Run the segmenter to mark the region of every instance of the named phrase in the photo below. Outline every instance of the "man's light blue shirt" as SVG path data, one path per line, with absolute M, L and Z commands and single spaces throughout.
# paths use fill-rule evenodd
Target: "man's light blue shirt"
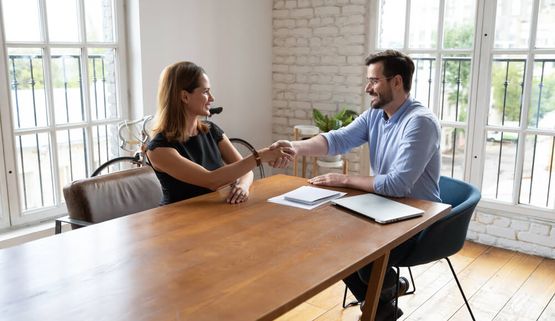
M 354 148 L 369 142 L 371 173 L 374 177 L 374 189 L 377 194 L 396 197 L 409 197 L 440 202 L 439 183 L 441 159 L 440 148 L 440 127 L 436 116 L 419 102 L 408 98 L 389 120 L 383 109 L 370 108 L 362 114 L 346 127 L 323 134 L 328 143 L 328 154 L 332 155 L 345 153 Z

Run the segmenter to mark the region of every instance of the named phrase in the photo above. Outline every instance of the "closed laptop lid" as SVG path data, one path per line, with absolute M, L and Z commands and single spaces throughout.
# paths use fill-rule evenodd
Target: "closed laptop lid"
M 368 217 L 379 223 L 384 224 L 411 218 L 421 216 L 425 213 L 420 209 L 371 193 L 354 196 L 341 198 L 332 201 L 333 204 L 346 208 L 364 216 Z

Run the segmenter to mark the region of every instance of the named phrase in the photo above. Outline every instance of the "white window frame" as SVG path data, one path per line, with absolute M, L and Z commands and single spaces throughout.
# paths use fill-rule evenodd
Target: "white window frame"
M 441 121 L 442 125 L 447 125 L 454 128 L 466 128 L 464 179 L 481 188 L 485 163 L 486 131 L 496 126 L 487 126 L 489 107 L 491 84 L 492 56 L 505 53 L 520 53 L 527 56 L 527 67 L 525 77 L 525 86 L 521 124 L 518 132 L 540 134 L 553 131 L 527 129 L 527 123 L 533 66 L 533 57 L 532 52 L 543 54 L 555 54 L 555 50 L 540 50 L 536 49 L 518 50 L 494 50 L 493 45 L 495 37 L 495 18 L 497 1 L 483 0 L 476 0 L 476 6 L 475 27 L 473 49 L 464 51 L 472 56 L 470 83 L 468 118 L 464 127 L 449 121 Z M 524 216 L 544 221 L 555 222 L 555 209 L 546 209 L 525 204 L 518 204 L 524 156 L 524 150 L 525 140 L 523 135 L 519 135 L 517 154 L 517 159 L 512 203 L 504 202 L 482 198 L 477 210 L 493 214 L 499 214 L 516 218 Z M 369 6 L 369 48 L 371 52 L 378 49 L 379 13 L 379 1 L 372 1 Z M 440 70 L 440 52 L 452 52 L 444 49 L 423 50 L 407 49 L 409 33 L 410 5 L 411 0 L 406 0 L 406 15 L 404 48 L 398 49 L 408 54 L 436 52 L 436 74 L 435 79 L 440 79 L 437 74 Z M 531 22 L 531 32 L 530 43 L 535 43 L 539 4 L 540 0 L 533 0 L 534 5 Z M 437 80 L 435 84 L 433 111 L 438 114 L 440 106 L 438 102 L 440 98 L 439 84 Z M 440 13 L 438 21 L 438 49 L 442 42 L 443 32 L 442 28 L 444 15 Z M 443 12 L 445 0 L 440 0 L 440 11 Z
M 506 53 L 527 55 L 527 66 L 525 73 L 525 83 L 520 123 L 515 176 L 513 190 L 512 203 L 503 202 L 490 199 L 482 199 L 478 208 L 493 214 L 499 214 L 518 218 L 524 215 L 528 217 L 545 221 L 555 222 L 555 209 L 541 208 L 519 203 L 519 197 L 524 160 L 525 139 L 523 133 L 529 133 L 538 134 L 555 132 L 539 129 L 527 129 L 533 71 L 534 53 L 547 54 L 555 54 L 555 50 L 530 49 L 535 44 L 539 5 L 540 0 L 534 0 L 530 25 L 529 49 L 508 49 L 502 50 L 493 48 L 495 37 L 495 24 L 497 1 L 478 0 L 482 11 L 478 11 L 481 32 L 475 34 L 480 36 L 481 49 L 479 58 L 482 63 L 480 77 L 477 89 L 476 101 L 473 102 L 473 106 L 478 106 L 478 101 L 489 108 L 492 65 L 492 56 Z M 474 136 L 471 155 L 470 182 L 479 186 L 481 185 L 485 163 L 485 138 L 487 130 L 496 126 L 487 126 L 488 108 L 473 108 L 477 110 L 473 130 Z
M 93 147 L 91 143 L 92 131 L 92 126 L 99 125 L 112 124 L 128 117 L 129 112 L 128 101 L 127 74 L 125 38 L 125 19 L 124 0 L 113 0 L 114 20 L 114 44 L 86 42 L 86 27 L 84 17 L 85 8 L 83 0 L 75 0 L 80 14 L 79 27 L 82 40 L 71 44 L 61 43 L 50 43 L 47 39 L 47 19 L 41 19 L 41 30 L 44 41 L 34 42 L 6 42 L 3 36 L 5 30 L 0 26 L 0 42 L 2 46 L 0 52 L 0 108 L 2 109 L 1 128 L 3 146 L 3 153 L 0 157 L 0 165 L 3 165 L 0 174 L 3 183 L 0 189 L 2 193 L 0 220 L 0 228 L 32 224 L 66 214 L 67 210 L 63 196 L 60 192 L 56 144 L 56 129 L 86 128 L 89 139 L 87 145 L 89 158 L 88 165 L 92 170 Z M 43 52 L 43 63 L 46 94 L 50 112 L 49 132 L 51 136 L 51 147 L 54 187 L 54 206 L 31 210 L 23 212 L 20 201 L 21 197 L 17 175 L 17 165 L 15 145 L 15 134 L 11 114 L 11 98 L 7 64 L 7 47 L 18 47 L 41 48 Z M 119 109 L 117 118 L 98 120 L 91 120 L 91 108 L 89 90 L 89 86 L 83 86 L 83 100 L 85 108 L 85 120 L 78 124 L 56 125 L 52 116 L 53 101 L 50 80 L 50 48 L 74 48 L 78 49 L 97 48 L 104 48 L 115 49 L 115 75 L 117 103 Z M 89 72 L 87 50 L 81 50 L 82 72 L 82 78 L 86 83 L 89 78 Z M 40 14 L 45 17 L 46 5 L 44 0 L 38 0 Z M 24 133 L 35 133 L 33 129 L 25 129 Z

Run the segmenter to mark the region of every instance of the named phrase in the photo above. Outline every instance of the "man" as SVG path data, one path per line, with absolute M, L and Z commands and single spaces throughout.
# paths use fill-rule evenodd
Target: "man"
M 346 187 L 357 189 L 392 197 L 409 197 L 441 202 L 439 191 L 440 163 L 440 127 L 436 117 L 430 110 L 410 97 L 410 92 L 414 70 L 414 64 L 411 58 L 393 49 L 368 55 L 365 61 L 367 67 L 367 83 L 365 90 L 371 98 L 371 107 L 347 126 L 338 130 L 318 135 L 307 140 L 290 142 L 282 140 L 272 144 L 273 149 L 280 146 L 291 147 L 296 156 L 313 156 L 342 154 L 365 143 L 369 143 L 371 170 L 371 176 L 351 176 L 335 173 L 324 174 L 310 179 L 309 182 L 316 185 Z M 397 275 L 392 268 L 388 268 L 380 297 L 376 320 L 390 320 L 395 312 L 394 300 Z M 344 281 L 359 302 L 364 300 L 371 268 L 371 264 L 348 277 Z M 414 242 L 414 238 L 393 249 L 390 255 L 389 266 L 393 266 L 409 253 Z M 401 277 L 401 294 L 407 291 L 408 281 Z M 273 166 L 282 167 L 287 166 L 287 161 L 278 161 Z M 396 316 L 401 317 L 402 311 L 398 308 Z

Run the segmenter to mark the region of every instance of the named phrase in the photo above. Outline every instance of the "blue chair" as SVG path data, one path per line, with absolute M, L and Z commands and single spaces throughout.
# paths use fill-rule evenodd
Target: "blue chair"
M 462 248 L 464 244 L 469 223 L 475 209 L 481 197 L 480 191 L 475 187 L 470 184 L 463 181 L 444 176 L 441 176 L 439 181 L 441 202 L 452 205 L 452 210 L 448 215 L 421 232 L 418 237 L 413 249 L 408 256 L 395 266 L 398 276 L 400 267 L 408 267 L 413 287 L 413 290 L 406 294 L 411 294 L 416 290 L 410 267 L 428 263 L 442 259 L 446 259 L 472 319 L 475 320 L 474 316 L 458 279 L 451 263 L 448 257 L 456 253 Z M 399 282 L 397 282 L 397 292 L 399 288 Z
M 441 176 L 439 181 L 440 195 L 443 203 L 450 204 L 452 208 L 448 215 L 424 230 L 419 234 L 413 248 L 408 256 L 394 267 L 399 277 L 399 267 L 408 267 L 412 285 L 412 290 L 405 293 L 410 294 L 414 293 L 416 289 L 412 273 L 409 267 L 428 263 L 442 259 L 446 259 L 470 314 L 473 320 L 476 321 L 465 295 L 451 263 L 448 257 L 456 253 L 463 247 L 469 223 L 475 208 L 481 197 L 479 190 L 475 187 L 463 181 L 444 176 Z M 347 288 L 346 287 L 343 300 L 343 308 L 350 306 L 360 304 L 360 302 L 356 302 L 346 303 Z M 397 293 L 399 290 L 399 278 L 397 281 Z M 397 309 L 398 300 L 396 300 L 395 304 Z

